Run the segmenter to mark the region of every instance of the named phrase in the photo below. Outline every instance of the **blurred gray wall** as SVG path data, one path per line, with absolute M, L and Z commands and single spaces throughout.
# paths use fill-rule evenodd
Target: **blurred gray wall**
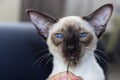
M 28 21 L 27 17 L 26 16 L 26 9 L 34 9 L 38 11 L 47 13 L 55 17 L 57 17 L 57 18 L 62 16 L 64 7 L 64 1 L 66 0 L 22 0 L 21 5 L 21 12 L 20 17 L 21 15 L 20 20 L 21 21 Z
M 75 15 L 84 16 L 89 14 L 96 9 L 101 6 L 108 3 L 112 3 L 114 6 L 119 3 L 120 5 L 120 0 L 65 0 L 65 7 L 64 12 L 64 16 L 71 15 Z

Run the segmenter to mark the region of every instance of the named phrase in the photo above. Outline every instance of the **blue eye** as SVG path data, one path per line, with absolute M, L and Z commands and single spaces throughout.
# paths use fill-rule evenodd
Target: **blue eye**
M 56 33 L 56 37 L 59 39 L 62 39 L 64 35 L 60 33 Z
M 80 34 L 80 38 L 83 38 L 87 36 L 87 33 L 85 32 L 81 33 Z

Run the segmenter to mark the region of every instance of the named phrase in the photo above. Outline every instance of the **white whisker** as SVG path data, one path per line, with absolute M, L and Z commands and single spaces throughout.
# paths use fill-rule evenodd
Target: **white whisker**
M 46 58 L 50 56 L 50 54 L 46 53 L 48 54 L 45 54 L 36 60 L 33 64 L 34 67 L 40 60 L 40 63 L 46 59 Z
M 53 57 L 50 58 L 50 60 L 49 58 L 45 64 L 46 67 L 48 63 L 52 60 L 53 60 Z
M 96 54 L 94 54 L 96 58 L 102 62 L 106 63 L 110 68 L 111 68 L 110 64 L 103 58 L 100 56 Z M 91 51 L 95 51 L 89 48 L 85 48 L 84 52 L 85 51 L 88 52 Z
M 41 50 L 35 53 L 35 55 L 37 55 L 43 52 L 48 50 L 48 48 Z
M 96 54 L 95 54 L 98 58 L 99 56 L 99 60 L 107 64 L 110 69 L 111 67 L 111 66 L 105 59 L 100 56 Z

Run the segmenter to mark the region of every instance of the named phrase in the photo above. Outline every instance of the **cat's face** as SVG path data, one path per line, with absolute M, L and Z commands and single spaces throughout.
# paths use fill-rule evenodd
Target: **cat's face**
M 97 42 L 99 38 L 105 30 L 107 23 L 109 20 L 111 16 L 113 8 L 111 4 L 108 4 L 103 6 L 88 16 L 86 17 L 71 16 L 60 18 L 62 19 L 57 20 L 54 18 L 44 14 L 42 14 L 36 11 L 32 10 L 28 10 L 28 14 L 36 28 L 40 34 L 47 43 L 50 51 L 51 53 L 54 57 L 63 59 L 65 62 L 69 61 L 69 59 L 73 58 L 76 62 L 80 60 L 81 58 L 85 53 L 85 48 L 88 48 L 95 49 L 96 47 Z
M 97 41 L 97 38 L 94 31 L 94 28 L 88 24 L 88 22 L 79 17 L 73 16 L 68 16 L 70 17 L 65 17 L 60 19 L 58 22 L 53 25 L 49 32 L 48 39 L 47 38 L 47 43 L 51 52 L 54 56 L 61 57 L 64 59 L 66 60 L 64 61 L 69 61 L 69 59 L 73 58 L 76 60 L 74 61 L 79 61 L 81 57 L 82 57 L 84 53 L 83 53 L 85 49 L 85 47 L 89 47 L 95 49 Z

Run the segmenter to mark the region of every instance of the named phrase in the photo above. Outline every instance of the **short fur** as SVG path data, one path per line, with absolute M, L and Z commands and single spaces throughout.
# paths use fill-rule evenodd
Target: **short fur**
M 100 36 L 102 35 L 106 28 L 106 26 L 111 16 L 113 10 L 113 6 L 110 4 L 106 4 L 88 16 L 84 17 L 72 16 L 64 17 L 58 20 L 54 18 L 44 14 L 42 14 L 36 11 L 32 10 L 28 10 L 27 12 L 31 20 L 36 27 L 36 28 L 45 41 L 46 41 L 49 48 L 50 53 L 52 54 L 54 58 L 53 63 L 53 68 L 52 72 L 49 77 L 50 77 L 60 72 L 66 71 L 68 63 L 71 58 L 74 58 L 74 62 L 75 60 L 76 64 L 71 64 L 69 70 L 75 74 L 75 75 L 80 76 L 84 79 L 82 80 L 105 80 L 105 77 L 102 69 L 97 62 L 94 55 L 94 51 L 96 48 L 97 43 Z M 60 33 L 64 35 L 62 39 L 58 39 L 56 36 L 57 33 Z M 80 38 L 79 35 L 84 32 L 87 34 L 85 38 Z

